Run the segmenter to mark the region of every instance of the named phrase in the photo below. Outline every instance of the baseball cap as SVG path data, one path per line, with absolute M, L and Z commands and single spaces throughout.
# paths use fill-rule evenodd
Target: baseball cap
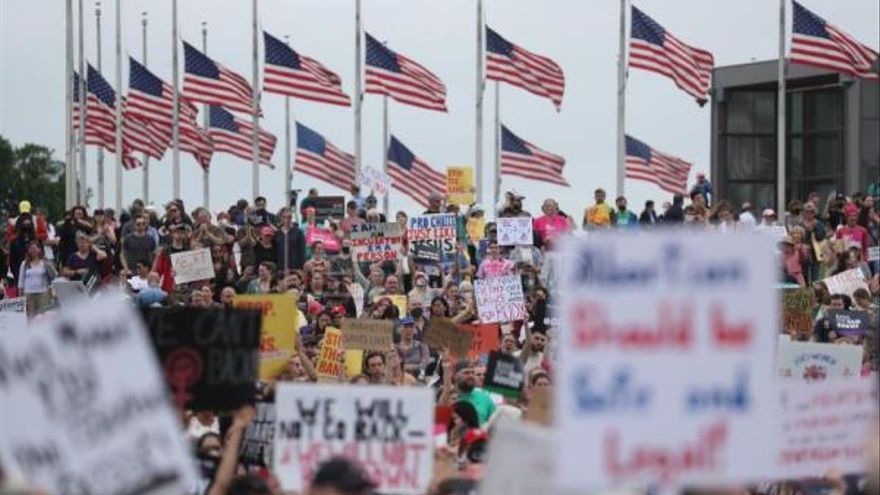
M 859 210 L 858 206 L 852 203 L 848 203 L 844 208 L 844 212 L 846 216 L 854 216 L 858 215 Z
M 19 203 L 19 212 L 22 213 L 30 213 L 32 208 L 31 204 L 28 200 L 24 200 Z
M 764 209 L 762 213 L 762 216 L 775 216 L 775 213 L 773 209 L 767 208 L 768 209 Z
M 399 320 L 401 325 L 405 326 L 410 325 L 415 325 L 415 320 L 411 317 L 407 316 L 405 317 L 404 317 Z

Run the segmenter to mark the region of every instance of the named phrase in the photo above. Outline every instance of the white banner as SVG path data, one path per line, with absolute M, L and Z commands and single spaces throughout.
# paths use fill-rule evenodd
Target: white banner
M 24 330 L 27 326 L 26 303 L 25 297 L 18 297 L 0 300 L 0 333 L 9 329 Z
M 520 276 L 509 275 L 505 276 L 474 280 L 475 298 L 481 323 L 489 323 L 508 322 L 522 319 L 527 316 Z
M 320 463 L 335 456 L 344 456 L 358 462 L 377 485 L 380 493 L 419 494 L 426 492 L 431 481 L 433 457 L 433 425 L 434 403 L 432 390 L 424 388 L 374 387 L 354 387 L 346 385 L 313 385 L 284 383 L 279 385 L 276 395 L 276 423 L 274 451 L 274 470 L 284 490 L 302 491 L 308 484 Z
M 776 360 L 777 373 L 781 380 L 812 381 L 823 381 L 828 379 L 849 378 L 858 378 L 860 374 L 863 354 L 863 347 L 859 345 L 841 345 L 829 343 L 805 342 L 793 341 L 780 338 L 778 343 Z
M 50 493 L 62 493 L 180 495 L 192 487 L 195 479 L 189 445 L 181 428 L 179 414 L 171 408 L 166 386 L 160 375 L 156 359 L 139 315 L 127 304 L 109 296 L 91 301 L 83 301 L 73 310 L 62 310 L 56 318 L 35 323 L 32 332 L 7 332 L 0 341 L 0 459 L 8 473 L 19 471 L 31 487 Z
M 533 236 L 532 219 L 529 217 L 515 217 L 511 218 L 497 218 L 498 235 L 497 239 L 500 246 L 530 245 L 534 244 Z
M 211 279 L 215 276 L 210 248 L 202 248 L 170 254 L 172 267 L 175 272 L 174 279 L 176 284 L 185 284 L 190 282 Z
M 821 280 L 827 286 L 830 295 L 838 294 L 852 295 L 858 288 L 864 288 L 870 291 L 865 280 L 865 275 L 862 270 L 858 268 L 854 268 Z
M 368 195 L 371 191 L 376 197 L 381 197 L 389 193 L 392 183 L 392 178 L 387 174 L 375 168 L 368 166 L 364 166 L 358 174 L 358 184 Z
M 755 438 L 765 445 L 774 445 L 777 432 L 778 399 L 773 378 L 774 347 L 778 328 L 778 296 L 774 291 L 776 268 L 772 237 L 755 234 L 735 236 L 669 230 L 646 233 L 611 233 L 567 241 L 563 248 L 558 381 L 563 388 L 555 395 L 556 427 L 566 434 L 558 436 L 558 480 L 562 488 L 599 488 L 655 484 L 659 490 L 671 490 L 687 484 L 722 484 L 756 480 L 769 473 L 773 459 L 772 449 L 755 447 Z

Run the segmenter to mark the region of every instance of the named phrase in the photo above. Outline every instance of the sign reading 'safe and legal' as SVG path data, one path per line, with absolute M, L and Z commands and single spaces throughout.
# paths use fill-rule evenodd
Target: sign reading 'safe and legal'
M 558 476 L 561 488 L 575 489 L 653 485 L 669 490 L 688 484 L 724 484 L 759 479 L 767 475 L 774 458 L 771 448 L 755 448 L 754 439 L 760 438 L 763 445 L 774 445 L 777 396 L 774 387 L 774 351 L 778 322 L 778 299 L 774 291 L 776 263 L 773 257 L 773 238 L 756 235 L 727 236 L 668 231 L 636 234 L 620 233 L 571 240 L 563 247 L 558 382 L 564 388 L 555 395 L 556 426 L 565 435 L 559 435 Z

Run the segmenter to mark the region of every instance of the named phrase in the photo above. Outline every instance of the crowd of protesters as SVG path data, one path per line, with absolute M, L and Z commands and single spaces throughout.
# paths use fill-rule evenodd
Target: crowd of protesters
M 436 455 L 454 460 L 461 475 L 436 484 L 434 494 L 470 493 L 494 422 L 500 417 L 521 417 L 535 389 L 553 387 L 554 326 L 551 311 L 560 265 L 554 245 L 563 234 L 600 235 L 603 230 L 664 228 L 668 226 L 724 232 L 761 231 L 778 236 L 779 284 L 813 289 L 816 328 L 810 340 L 865 346 L 865 370 L 877 372 L 876 333 L 878 325 L 879 262 L 868 257 L 880 238 L 880 182 L 865 190 L 823 198 L 814 192 L 804 200 L 791 200 L 785 213 L 715 198 L 710 183 L 701 175 L 689 195 L 677 195 L 659 208 L 650 200 L 640 212 L 632 211 L 625 196 L 610 200 L 600 188 L 580 218 L 562 210 L 554 199 L 545 199 L 537 216 L 523 210 L 523 195 L 511 190 L 490 215 L 481 205 L 446 205 L 443 194 L 430 194 L 425 211 L 381 213 L 375 197 L 363 195 L 354 185 L 341 218 L 319 219 L 314 205 L 319 192 L 313 189 L 298 205 L 270 211 L 265 197 L 243 200 L 216 214 L 203 207 L 189 208 L 178 198 L 159 208 L 136 199 L 124 212 L 75 206 L 61 218 L 47 218 L 44 210 L 24 199 L 7 225 L 0 264 L 4 287 L 0 297 L 24 296 L 30 318 L 54 309 L 53 284 L 56 280 L 80 281 L 92 292 L 108 287 L 123 287 L 139 305 L 231 306 L 236 294 L 293 293 L 302 324 L 296 329 L 298 351 L 279 380 L 316 381 L 315 362 L 325 331 L 345 317 L 388 319 L 394 323 L 394 349 L 365 354 L 362 374 L 339 377 L 352 384 L 434 386 L 438 403 L 453 406 L 446 447 Z M 481 389 L 486 363 L 448 359 L 448 349 L 432 348 L 421 341 L 431 318 L 447 318 L 456 323 L 478 322 L 473 280 L 504 275 L 521 276 L 529 318 L 500 325 L 500 352 L 519 358 L 526 376 L 521 400 L 512 401 Z M 455 213 L 459 234 L 454 254 L 444 254 L 439 262 L 413 258 L 405 242 L 396 261 L 355 262 L 350 234 L 354 225 L 370 222 L 399 222 L 405 230 L 410 215 Z M 200 493 L 259 494 L 280 493 L 272 475 L 243 474 L 234 461 L 242 431 L 253 411 L 237 411 L 222 437 L 219 415 L 202 411 L 187 416 L 187 431 L 200 458 L 217 460 Z M 352 464 L 336 460 L 324 464 L 313 480 L 315 493 L 370 494 L 371 484 Z M 199 248 L 210 248 L 215 275 L 212 280 L 177 284 L 170 255 Z M 869 312 L 872 331 L 860 339 L 830 337 L 821 319 L 828 309 L 854 309 Z M 499 246 L 495 217 L 533 217 L 534 243 L 526 246 Z M 821 279 L 855 268 L 863 271 L 869 290 L 850 295 L 829 293 Z M 313 229 L 328 229 L 333 237 L 311 242 Z M 407 296 L 405 313 L 388 296 Z M 271 395 L 271 383 L 260 391 Z

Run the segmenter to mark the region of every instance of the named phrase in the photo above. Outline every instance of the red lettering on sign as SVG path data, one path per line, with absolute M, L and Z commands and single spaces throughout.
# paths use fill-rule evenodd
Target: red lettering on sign
M 614 347 L 621 349 L 644 349 L 671 348 L 685 350 L 691 348 L 694 342 L 693 333 L 694 308 L 689 304 L 676 305 L 661 302 L 657 306 L 657 318 L 647 322 L 639 322 L 611 323 L 605 305 L 587 302 L 582 302 L 572 309 L 571 320 L 575 326 L 573 334 L 573 343 L 577 348 Z

